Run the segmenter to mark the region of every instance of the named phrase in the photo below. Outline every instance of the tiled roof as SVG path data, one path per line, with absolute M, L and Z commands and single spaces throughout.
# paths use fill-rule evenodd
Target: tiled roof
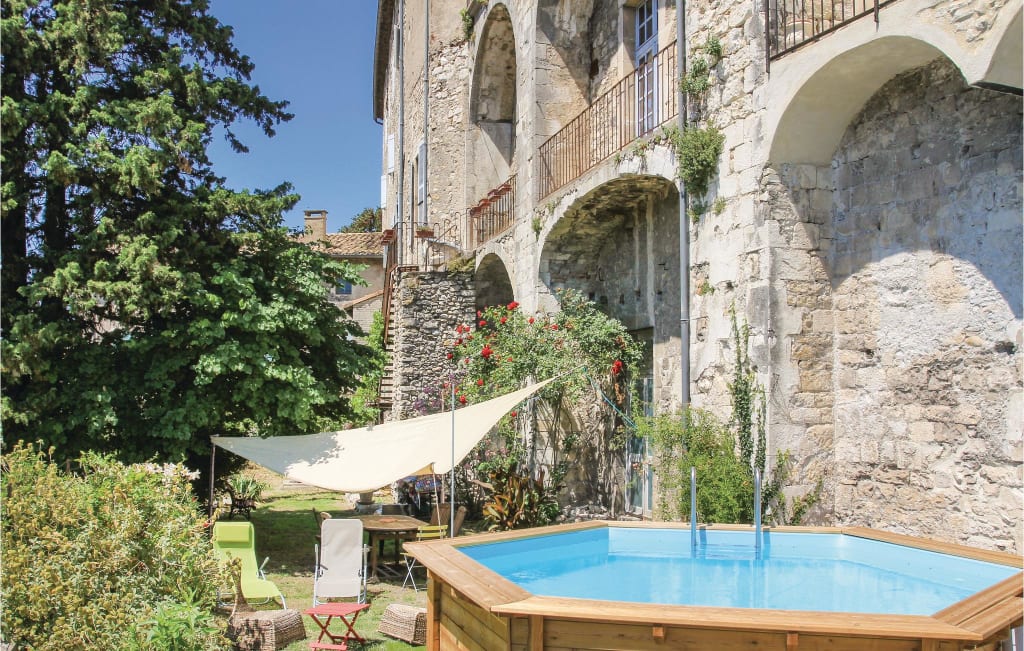
M 327 244 L 323 251 L 333 256 L 383 256 L 382 232 L 355 233 L 328 233 L 325 237 Z

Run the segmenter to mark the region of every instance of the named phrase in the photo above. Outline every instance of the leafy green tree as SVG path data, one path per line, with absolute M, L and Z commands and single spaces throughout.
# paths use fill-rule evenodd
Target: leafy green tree
M 380 415 L 380 410 L 377 406 L 380 394 L 380 385 L 384 370 L 389 357 L 383 343 L 384 325 L 382 313 L 378 311 L 373 314 L 373 319 L 367 337 L 368 346 L 371 352 L 369 359 L 371 368 L 360 377 L 360 385 L 352 396 L 352 406 L 355 413 L 352 419 L 354 425 L 363 426 L 378 422 Z
M 382 209 L 379 207 L 375 208 L 365 208 L 352 219 L 351 223 L 341 228 L 339 232 L 347 233 L 366 232 L 377 232 L 381 231 L 382 225 Z
M 207 454 L 210 434 L 297 434 L 334 428 L 352 413 L 347 397 L 365 366 L 366 347 L 352 341 L 360 329 L 327 301 L 327 288 L 358 277 L 352 266 L 328 259 L 295 242 L 282 224 L 281 215 L 299 199 L 285 183 L 271 190 L 233 191 L 213 171 L 206 148 L 221 129 L 237 153 L 247 151 L 231 130 L 238 121 L 253 121 L 269 137 L 278 123 L 290 119 L 285 102 L 271 101 L 247 81 L 254 65 L 231 44 L 232 30 L 209 14 L 206 0 L 96 0 L 0 0 L 2 48 L 2 279 L 3 426 L 6 439 L 42 440 L 70 458 L 79 450 L 115 451 L 123 460 L 172 459 Z

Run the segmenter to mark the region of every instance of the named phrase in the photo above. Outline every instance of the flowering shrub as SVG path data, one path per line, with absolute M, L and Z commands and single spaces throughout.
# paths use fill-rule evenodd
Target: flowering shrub
M 471 404 L 521 388 L 525 384 L 566 374 L 564 379 L 541 390 L 525 409 L 515 409 L 499 423 L 500 441 L 484 441 L 464 464 L 467 478 L 487 482 L 491 487 L 482 511 L 496 529 L 549 523 L 559 513 L 555 497 L 565 473 L 565 462 L 556 460 L 545 485 L 543 472 L 531 478 L 517 430 L 536 428 L 540 419 L 546 419 L 543 429 L 557 434 L 560 415 L 588 392 L 592 395 L 591 380 L 598 382 L 606 395 L 614 395 L 621 406 L 628 392 L 629 370 L 638 368 L 642 351 L 621 323 L 599 311 L 595 304 L 572 289 L 558 292 L 561 311 L 551 315 L 525 315 L 516 301 L 479 311 L 473 324 L 459 324 L 452 334 L 450 360 L 457 404 Z M 428 408 L 448 406 L 450 388 L 447 384 L 439 401 L 427 392 L 418 404 Z M 561 451 L 569 451 L 575 438 L 568 434 L 561 439 Z M 478 496 L 466 494 L 466 502 L 473 503 Z M 569 373 L 582 367 L 585 372 Z
M 539 381 L 560 375 L 583 366 L 587 374 L 609 389 L 624 382 L 622 371 L 637 367 L 641 357 L 641 350 L 621 322 L 600 312 L 594 303 L 573 290 L 560 290 L 558 294 L 561 310 L 553 315 L 524 316 L 517 301 L 479 311 L 476 329 L 464 323 L 457 327 L 452 340 L 452 358 L 459 376 L 456 393 L 470 404 L 520 388 L 529 380 Z M 590 386 L 584 373 L 575 373 L 541 391 L 540 398 L 549 402 L 575 398 Z
M 0 583 L 5 599 L 0 619 L 5 641 L 36 649 L 114 649 L 157 648 L 146 643 L 168 628 L 180 631 L 188 628 L 189 650 L 223 649 L 225 642 L 208 617 L 215 603 L 218 569 L 200 511 L 187 481 L 194 474 L 179 465 L 136 464 L 127 466 L 90 452 L 80 457 L 81 474 L 68 473 L 36 449 L 20 443 L 3 456 L 2 484 L 4 512 L 0 534 L 4 565 Z

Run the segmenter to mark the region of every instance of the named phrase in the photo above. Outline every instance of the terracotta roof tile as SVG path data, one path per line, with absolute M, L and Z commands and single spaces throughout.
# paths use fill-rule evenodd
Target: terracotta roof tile
M 382 232 L 356 233 L 327 233 L 326 238 L 327 246 L 323 247 L 326 253 L 335 256 L 383 256 Z M 318 243 L 317 248 L 321 248 Z

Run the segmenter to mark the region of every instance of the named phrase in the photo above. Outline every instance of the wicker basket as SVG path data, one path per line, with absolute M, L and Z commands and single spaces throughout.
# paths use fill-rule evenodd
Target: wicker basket
M 414 645 L 424 645 L 426 641 L 426 622 L 427 610 L 424 608 L 401 604 L 390 604 L 386 608 L 378 624 L 378 631 L 392 637 L 403 640 Z
M 227 632 L 229 638 L 243 651 L 277 651 L 287 646 L 292 642 L 307 638 L 300 613 L 292 609 L 282 609 L 235 613 L 230 617 Z
M 301 614 L 293 609 L 255 610 L 246 600 L 241 588 L 241 561 L 235 557 L 229 564 L 229 570 L 235 589 L 235 604 L 228 619 L 227 636 L 242 651 L 277 651 L 287 646 L 292 642 L 305 639 L 306 634 Z

